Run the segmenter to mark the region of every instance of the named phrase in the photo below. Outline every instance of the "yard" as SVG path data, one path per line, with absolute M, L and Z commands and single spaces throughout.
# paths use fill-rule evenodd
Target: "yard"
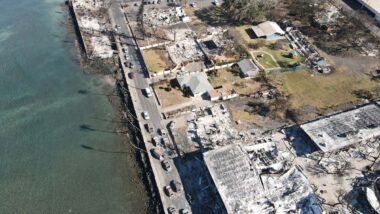
M 228 83 L 233 85 L 238 94 L 244 95 L 245 94 L 251 94 L 255 92 L 259 89 L 260 85 L 261 84 L 251 79 L 243 79 L 240 77 L 238 72 L 234 71 L 231 69 L 219 69 L 216 73 L 212 73 L 212 72 L 208 75 L 210 83 L 214 88 Z
M 277 49 L 269 47 L 263 47 L 261 50 L 266 52 L 272 55 L 280 66 L 281 67 L 288 67 L 293 64 L 303 62 L 304 60 L 304 58 L 298 54 L 296 58 L 289 57 L 291 56 L 289 55 L 292 49 L 287 45 L 282 45 L 280 49 Z M 279 43 L 282 41 L 278 41 Z
M 169 83 L 167 84 L 163 84 L 155 85 L 154 88 L 157 95 L 160 101 L 162 107 L 167 107 L 179 104 L 190 101 L 191 99 L 192 98 L 185 97 L 182 92 L 179 88 L 169 87 Z
M 256 59 L 263 67 L 267 69 L 279 67 L 279 66 L 275 60 L 272 56 L 266 53 L 262 52 L 251 52 L 252 56 L 256 58 Z
M 146 49 L 142 51 L 143 56 L 149 72 L 153 73 L 160 72 L 164 70 L 168 69 L 173 65 L 168 57 L 168 54 L 165 49 L 161 47 L 157 47 L 157 48 Z
M 291 107 L 294 108 L 298 108 L 304 106 L 313 106 L 320 109 L 326 109 L 331 107 L 335 107 L 340 105 L 358 101 L 358 99 L 353 92 L 360 89 L 371 91 L 374 91 L 378 86 L 375 82 L 370 80 L 369 77 L 361 73 L 354 73 L 338 72 L 328 75 L 320 75 L 316 74 L 314 75 L 307 71 L 299 71 L 295 72 L 288 72 L 275 75 L 269 77 L 274 85 L 277 85 L 279 90 L 283 92 L 284 94 L 289 95 Z
M 244 46 L 247 51 L 251 53 L 252 57 L 255 57 L 260 64 L 266 69 L 281 67 L 286 68 L 297 63 L 304 61 L 304 58 L 299 55 L 293 59 L 289 54 L 292 49 L 290 48 L 287 40 L 285 39 L 266 41 L 268 40 L 254 38 L 250 34 L 254 33 L 248 30 L 250 26 L 248 25 L 243 26 L 237 27 L 230 31 L 237 41 L 238 41 Z M 260 55 L 261 57 L 257 57 Z

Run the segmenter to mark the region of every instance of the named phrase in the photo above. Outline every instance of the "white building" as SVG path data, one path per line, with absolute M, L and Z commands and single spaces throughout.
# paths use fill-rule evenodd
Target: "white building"
M 380 0 L 358 0 L 360 3 L 373 13 L 374 13 L 376 21 L 380 24 Z
M 283 37 L 285 34 L 285 33 L 276 22 L 267 21 L 255 26 L 252 26 L 252 29 L 257 37 L 260 38 L 264 38 L 267 40 L 275 40 L 283 38 Z

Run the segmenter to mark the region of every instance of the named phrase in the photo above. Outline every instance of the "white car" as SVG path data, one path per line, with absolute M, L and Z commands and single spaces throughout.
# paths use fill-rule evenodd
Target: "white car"
M 190 6 L 194 8 L 198 7 L 196 6 L 198 5 L 194 2 L 189 4 L 191 5 Z
M 148 113 L 148 112 L 145 111 L 143 112 L 142 113 L 143 118 L 147 120 L 151 118 L 150 117 Z
M 152 93 L 149 87 L 145 88 L 144 87 L 143 91 L 147 97 L 151 97 L 152 95 Z

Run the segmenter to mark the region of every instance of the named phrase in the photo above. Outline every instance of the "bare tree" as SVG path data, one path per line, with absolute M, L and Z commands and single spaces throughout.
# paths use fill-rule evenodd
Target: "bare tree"
M 266 20 L 267 16 L 269 15 L 271 10 L 277 5 L 278 1 L 279 0 L 226 0 L 223 5 L 223 6 L 226 11 L 231 17 L 234 20 L 238 22 L 260 22 Z

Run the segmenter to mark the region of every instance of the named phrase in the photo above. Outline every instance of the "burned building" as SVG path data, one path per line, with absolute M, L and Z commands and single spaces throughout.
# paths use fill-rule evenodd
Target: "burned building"
M 254 160 L 250 158 L 248 151 L 241 145 L 236 144 L 226 146 L 204 153 L 204 159 L 216 187 L 228 213 L 288 213 L 301 211 L 301 213 L 321 213 L 321 212 L 312 189 L 306 177 L 295 167 L 291 168 L 283 174 L 262 174 L 261 169 L 257 167 Z
M 318 120 L 301 125 L 301 128 L 323 152 L 329 152 L 343 148 L 360 142 L 367 141 L 378 138 L 380 135 L 380 108 L 375 104 L 371 104 L 353 110 L 341 113 Z

